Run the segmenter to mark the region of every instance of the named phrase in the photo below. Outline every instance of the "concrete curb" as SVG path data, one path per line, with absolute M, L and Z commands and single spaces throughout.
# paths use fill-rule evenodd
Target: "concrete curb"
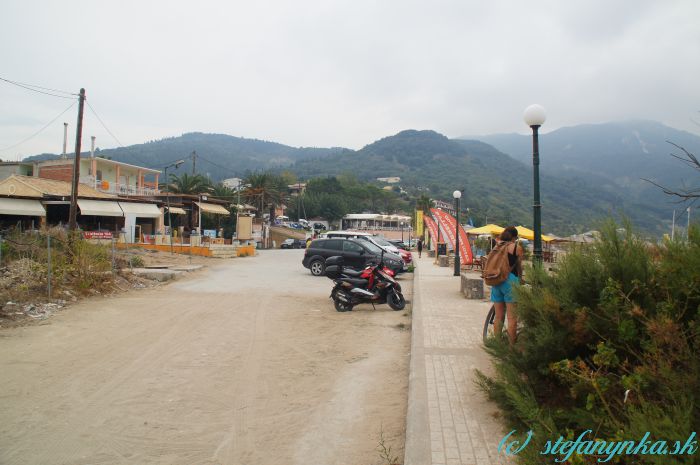
M 416 265 L 414 272 L 413 301 L 412 312 L 411 353 L 409 373 L 408 405 L 407 409 L 404 465 L 423 465 L 431 463 L 430 434 L 428 427 L 429 423 L 428 410 L 425 358 L 422 311 L 419 274 L 421 267 Z

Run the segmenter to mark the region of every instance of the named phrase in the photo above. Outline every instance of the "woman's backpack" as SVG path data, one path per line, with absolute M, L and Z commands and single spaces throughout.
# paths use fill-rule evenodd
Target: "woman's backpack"
M 497 243 L 495 247 L 491 250 L 487 256 L 485 264 L 482 271 L 482 277 L 486 285 L 493 286 L 499 285 L 507 280 L 512 268 L 509 263 L 508 254 L 508 247 L 511 242 L 503 241 Z

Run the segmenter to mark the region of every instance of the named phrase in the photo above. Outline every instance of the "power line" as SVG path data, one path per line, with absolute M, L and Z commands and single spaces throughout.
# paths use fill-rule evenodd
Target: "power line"
M 34 85 L 22 83 L 14 81 L 0 77 L 0 80 L 19 87 L 32 91 L 51 96 L 68 99 L 73 99 L 79 95 L 74 93 L 53 89 L 52 89 Z M 68 95 L 59 95 L 56 93 L 63 93 Z M 50 91 L 52 92 L 45 92 Z
M 231 174 L 235 174 L 231 169 L 217 164 L 203 157 L 199 154 L 198 153 L 197 157 L 209 163 L 214 166 L 224 170 L 228 173 Z
M 38 135 L 42 132 L 59 118 L 74 106 L 76 102 L 75 101 L 57 116 L 44 126 L 40 130 L 23 140 L 15 144 L 0 149 L 0 151 L 4 151 L 15 147 L 24 143 Z
M 86 98 L 86 102 L 89 108 L 105 130 L 109 133 L 121 148 L 126 148 L 116 136 L 112 132 L 106 125 L 100 117 L 87 99 Z M 149 164 L 139 157 L 131 153 L 127 153 L 126 156 L 128 156 L 143 164 L 145 167 L 149 168 Z
M 89 101 L 86 98 L 86 101 L 87 105 L 106 131 L 111 135 L 118 144 L 120 147 L 124 147 L 123 145 L 115 135 L 110 131 L 91 105 Z

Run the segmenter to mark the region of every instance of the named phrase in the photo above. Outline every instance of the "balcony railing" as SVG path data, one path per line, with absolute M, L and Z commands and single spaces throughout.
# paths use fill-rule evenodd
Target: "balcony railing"
M 85 184 L 97 190 L 105 193 L 126 195 L 147 196 L 155 195 L 159 194 L 159 190 L 155 188 L 146 186 L 138 187 L 134 185 L 130 185 L 110 182 L 106 181 L 96 180 L 94 176 L 88 175 L 79 177 L 80 183 Z

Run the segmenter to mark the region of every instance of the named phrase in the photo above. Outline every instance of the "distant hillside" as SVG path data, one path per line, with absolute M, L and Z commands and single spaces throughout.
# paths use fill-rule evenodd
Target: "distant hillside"
M 296 148 L 272 142 L 241 138 L 220 134 L 188 133 L 178 137 L 174 137 L 131 146 L 112 149 L 100 150 L 97 155 L 123 162 L 156 169 L 162 169 L 168 164 L 182 158 L 187 162 L 179 168 L 179 172 L 192 172 L 192 160 L 190 156 L 193 151 L 197 152 L 196 169 L 198 173 L 208 174 L 215 181 L 231 177 L 242 177 L 246 172 L 287 167 L 296 161 L 311 157 L 320 158 L 333 154 L 341 153 L 347 150 L 342 148 Z M 26 158 L 27 161 L 39 159 L 55 158 L 59 155 L 43 154 Z
M 625 191 L 625 196 L 638 202 L 655 204 L 667 203 L 668 199 L 655 187 L 641 178 L 651 179 L 662 185 L 674 187 L 697 184 L 695 173 L 684 164 L 670 156 L 670 152 L 681 153 L 667 141 L 686 147 L 691 153 L 700 154 L 700 137 L 687 132 L 677 130 L 652 121 L 631 121 L 562 128 L 540 136 L 541 170 L 562 177 L 578 177 L 605 188 L 611 188 L 611 184 Z M 502 134 L 475 137 L 527 164 L 531 164 L 532 137 L 526 135 L 510 134 Z
M 401 176 L 400 187 L 416 197 L 423 192 L 436 199 L 451 200 L 454 189 L 465 189 L 462 205 L 470 208 L 470 213 L 477 223 L 486 222 L 532 224 L 532 173 L 530 136 L 513 134 L 484 136 L 476 140 L 452 140 L 432 131 L 407 130 L 374 142 L 357 151 L 341 148 L 295 148 L 276 143 L 217 134 L 190 133 L 180 136 L 117 149 L 101 150 L 97 155 L 133 164 L 159 169 L 178 159 L 187 160 L 179 172 L 192 172 L 190 153 L 197 151 L 197 173 L 209 174 L 214 181 L 259 170 L 292 171 L 303 179 L 349 174 L 365 181 L 373 181 L 380 177 Z M 696 173 L 668 154 L 675 150 L 666 140 L 685 146 L 700 155 L 700 137 L 652 122 L 628 122 L 563 128 L 544 135 L 540 139 L 541 163 L 542 218 L 544 231 L 563 235 L 592 229 L 602 217 L 624 213 L 639 227 L 656 235 L 669 230 L 672 210 L 678 207 L 657 188 L 639 178 L 649 178 L 667 186 L 697 185 Z M 53 157 L 57 155 L 43 154 L 29 159 Z
M 505 223 L 519 223 L 532 226 L 532 172 L 530 167 L 504 154 L 484 142 L 452 140 L 432 131 L 417 131 L 409 130 L 375 142 L 356 152 L 347 152 L 316 160 L 301 160 L 291 169 L 300 176 L 307 177 L 350 173 L 366 180 L 378 177 L 401 176 L 401 187 L 417 194 L 422 191 L 434 198 L 450 200 L 455 189 L 465 189 L 462 204 L 469 207 L 473 217 L 481 223 L 487 219 Z M 630 203 L 617 193 L 602 191 L 582 181 L 562 180 L 550 175 L 542 175 L 543 230 L 566 234 L 591 228 L 595 221 L 611 213 L 626 211 L 642 226 L 648 228 L 657 225 L 658 217 L 643 207 Z

